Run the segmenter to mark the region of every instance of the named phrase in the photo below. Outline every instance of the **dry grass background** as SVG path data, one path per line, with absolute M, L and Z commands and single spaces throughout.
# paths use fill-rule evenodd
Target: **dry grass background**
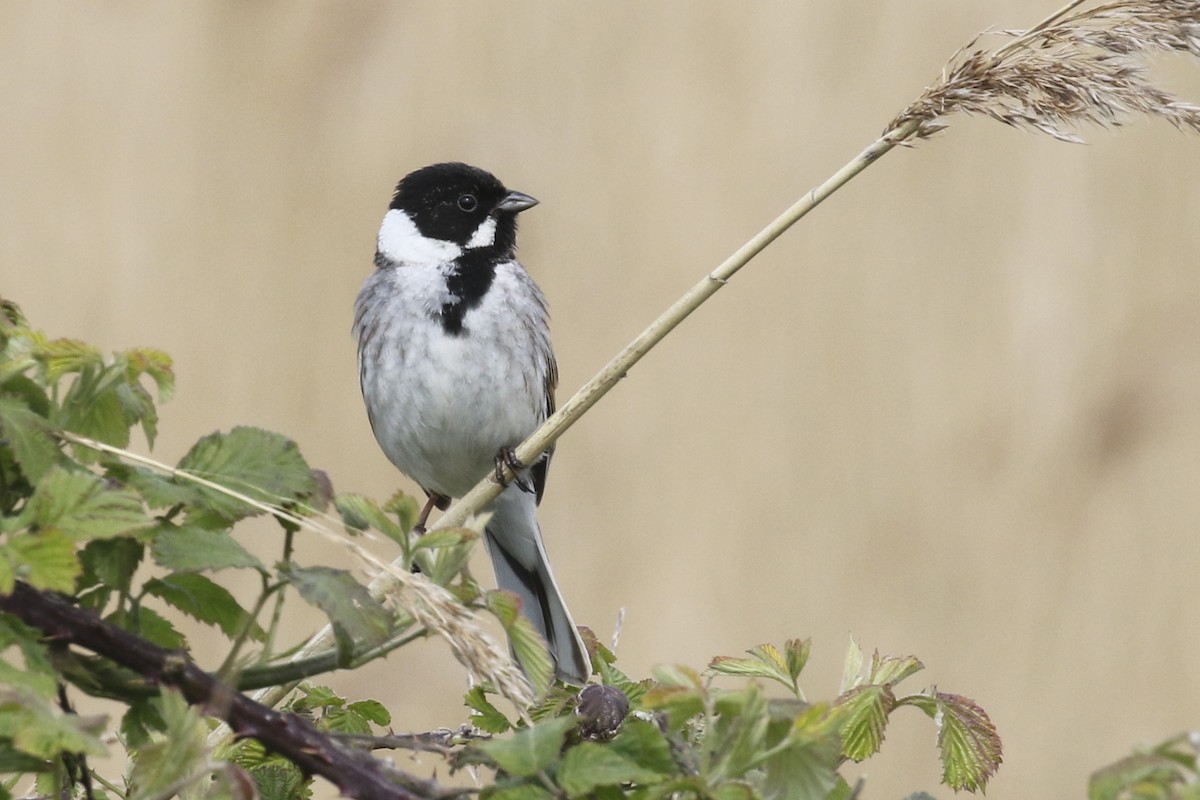
M 961 118 L 939 139 L 885 158 L 769 250 L 646 360 L 561 443 L 542 516 L 557 571 L 578 619 L 608 636 L 620 606 L 628 610 L 618 654 L 634 675 L 663 660 L 703 665 L 710 656 L 792 636 L 815 637 L 809 696 L 831 696 L 850 633 L 869 649 L 924 658 L 923 680 L 976 698 L 1005 735 L 1006 759 L 989 795 L 1001 798 L 1082 796 L 1088 771 L 1144 743 L 1197 725 L 1199 640 L 1195 621 L 1200 509 L 1200 142 L 1159 123 L 1089 136 L 1080 148 Z M 475 162 L 543 201 L 523 219 L 522 256 L 551 299 L 564 398 L 680 293 L 785 206 L 867 144 L 978 29 L 1030 25 L 1054 9 L 1048 0 L 814 0 L 803 2 L 740 3 L 117 3 L 13 2 L 0 9 L 0 288 L 51 334 L 82 337 L 109 349 L 152 343 L 175 356 L 181 392 L 165 409 L 157 457 L 174 462 L 198 435 L 244 423 L 285 431 L 344 489 L 385 496 L 403 482 L 375 447 L 360 405 L 349 329 L 353 296 L 371 265 L 375 230 L 396 178 L 412 168 L 444 158 Z M 430 641 L 336 684 L 357 696 L 384 694 L 400 730 L 460 723 L 461 673 L 442 644 Z M 931 724 L 914 713 L 898 719 L 881 756 L 871 763 L 867 797 L 886 798 L 938 784 Z M 1167 83 L 1198 100 L 1197 69 L 1165 60 Z M 312 545 L 305 557 L 338 564 L 343 555 Z M 274 531 L 252 529 L 272 555 Z M 296 635 L 321 622 L 297 619 Z

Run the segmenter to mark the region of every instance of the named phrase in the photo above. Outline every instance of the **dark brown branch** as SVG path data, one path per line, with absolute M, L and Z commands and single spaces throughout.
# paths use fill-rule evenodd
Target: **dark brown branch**
M 0 610 L 12 614 L 57 642 L 77 645 L 131 669 L 158 685 L 178 689 L 189 703 L 201 706 L 207 714 L 223 719 L 239 737 L 255 738 L 268 750 L 288 758 L 304 772 L 322 776 L 338 787 L 343 795 L 364 800 L 423 800 L 423 796 L 398 785 L 381 762 L 363 751 L 340 746 L 332 737 L 317 730 L 310 722 L 294 714 L 283 714 L 253 701 L 216 680 L 180 653 L 166 650 L 100 619 L 94 612 L 77 607 L 60 595 L 38 591 L 18 581 L 11 595 L 0 597 Z M 412 780 L 397 774 L 395 780 Z

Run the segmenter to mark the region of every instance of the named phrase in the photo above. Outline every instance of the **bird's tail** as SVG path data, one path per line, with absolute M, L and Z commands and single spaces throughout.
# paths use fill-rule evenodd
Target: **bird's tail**
M 493 504 L 491 518 L 486 527 L 486 540 L 499 587 L 515 593 L 521 599 L 521 613 L 528 618 L 545 639 L 555 663 L 556 676 L 566 683 L 581 685 L 587 682 L 591 670 L 586 648 L 556 585 L 536 519 L 536 501 L 533 495 L 525 492 L 514 484 L 504 491 Z

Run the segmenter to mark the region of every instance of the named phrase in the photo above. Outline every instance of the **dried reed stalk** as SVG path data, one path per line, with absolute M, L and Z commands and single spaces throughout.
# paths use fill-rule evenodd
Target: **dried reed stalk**
M 1179 128 L 1200 133 L 1200 107 L 1182 102 L 1152 82 L 1142 60 L 1165 51 L 1200 55 L 1200 0 L 1119 0 L 1080 10 L 1086 0 L 1074 0 L 1026 32 L 1001 32 L 1013 39 L 995 51 L 975 49 L 979 36 L 958 52 L 944 68 L 941 78 L 890 123 L 884 133 L 832 176 L 806 194 L 681 297 L 591 379 L 515 451 L 519 459 L 529 464 L 618 382 L 649 351 L 765 247 L 853 177 L 896 146 L 927 137 L 946 127 L 946 117 L 956 112 L 979 114 L 1022 129 L 1045 133 L 1065 142 L 1081 141 L 1070 129 L 1092 124 L 1114 128 L 1136 113 L 1165 119 Z M 434 528 L 461 526 L 499 493 L 500 487 L 490 475 L 444 514 Z

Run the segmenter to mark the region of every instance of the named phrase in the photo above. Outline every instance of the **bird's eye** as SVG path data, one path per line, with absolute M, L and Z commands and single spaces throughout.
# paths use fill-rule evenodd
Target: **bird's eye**
M 459 209 L 465 212 L 470 212 L 475 210 L 478 205 L 478 201 L 475 195 L 470 193 L 466 193 L 459 196 L 457 200 L 457 205 Z

